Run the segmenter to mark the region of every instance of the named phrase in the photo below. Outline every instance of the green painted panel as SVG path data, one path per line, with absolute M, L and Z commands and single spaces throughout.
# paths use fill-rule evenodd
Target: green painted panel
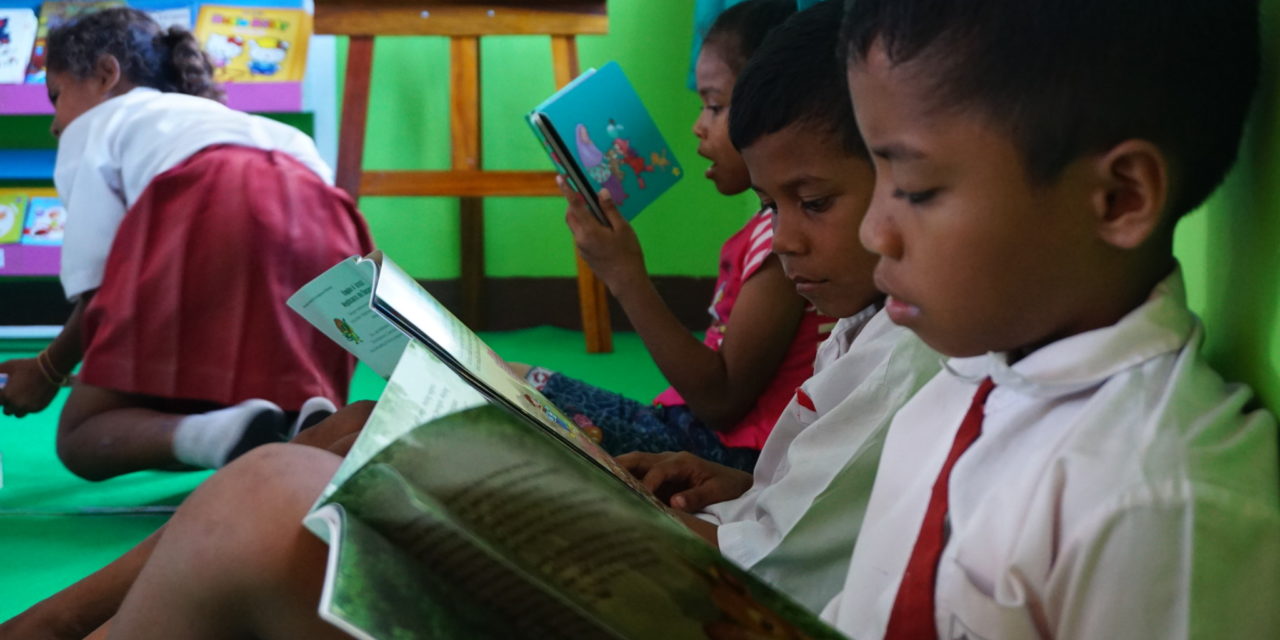
M 692 25 L 691 6 L 684 0 L 619 0 L 609 3 L 610 34 L 579 38 L 580 59 L 584 69 L 616 59 L 624 68 L 689 173 L 687 178 L 643 213 L 635 223 L 652 273 L 664 275 L 714 275 L 720 243 L 743 223 L 754 207 L 753 196 L 723 197 L 701 175 L 707 163 L 696 155 L 691 126 L 700 106 L 696 96 L 684 87 Z M 365 167 L 371 169 L 448 168 L 449 161 L 448 80 L 448 46 L 445 38 L 379 38 L 376 43 Z M 548 36 L 507 36 L 483 39 L 481 56 L 483 151 L 485 167 L 497 169 L 547 169 L 551 167 L 524 122 L 523 114 L 555 90 Z M 486 200 L 486 272 L 492 276 L 568 276 L 575 272 L 570 239 L 563 222 L 563 202 L 556 198 L 496 198 Z M 401 198 L 367 198 L 360 201 L 378 243 L 418 278 L 454 278 L 458 274 L 457 205 L 447 199 Z M 345 64 L 345 43 L 339 43 L 339 69 Z
M 1222 187 L 1202 209 L 1180 223 L 1175 249 L 1186 273 L 1190 303 L 1206 322 L 1207 352 L 1215 367 L 1229 380 L 1245 381 L 1257 390 L 1267 407 L 1280 410 L 1280 250 L 1275 246 L 1280 239 L 1280 100 L 1277 94 L 1280 75 L 1280 0 L 1263 0 L 1263 76 L 1237 164 Z

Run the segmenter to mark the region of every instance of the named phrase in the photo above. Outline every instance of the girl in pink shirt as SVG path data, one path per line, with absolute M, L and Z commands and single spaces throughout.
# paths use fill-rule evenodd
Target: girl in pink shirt
M 579 195 L 561 185 L 570 204 L 568 222 L 581 254 L 617 299 L 671 386 L 649 405 L 539 367 L 526 373 L 551 401 L 590 430 L 596 426 L 604 448 L 615 455 L 632 451 L 691 451 L 702 458 L 750 471 L 770 430 L 797 387 L 811 375 L 816 348 L 834 321 L 821 315 L 799 295 L 772 253 L 772 225 L 768 212 L 758 212 L 722 246 L 715 294 L 709 309 L 712 321 L 702 342 L 681 325 L 651 284 L 633 228 L 617 214 L 606 191 L 600 194 L 612 226 L 599 225 L 586 211 Z M 704 107 L 692 130 L 700 141 L 698 153 L 712 161 L 705 175 L 726 195 L 738 194 L 751 187 L 747 169 L 728 137 L 729 102 L 737 73 L 768 31 L 795 11 L 792 0 L 749 0 L 724 12 L 707 34 L 694 72 Z

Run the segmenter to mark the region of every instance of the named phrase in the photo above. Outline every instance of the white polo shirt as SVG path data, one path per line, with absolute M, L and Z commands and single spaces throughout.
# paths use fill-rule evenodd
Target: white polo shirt
M 885 433 L 894 413 L 940 369 L 941 357 L 909 331 L 893 324 L 884 313 L 870 307 L 854 316 L 841 319 L 817 353 L 814 375 L 800 387 L 811 403 L 811 410 L 794 397 L 779 418 L 764 447 L 754 472 L 754 485 L 738 499 L 709 506 L 701 517 L 718 525 L 718 543 L 723 554 L 816 612 L 840 589 L 869 496 Z
M 334 177 L 309 137 L 292 127 L 269 119 L 240 112 L 209 99 L 145 88 L 137 88 L 93 107 L 71 122 L 59 138 L 54 183 L 68 214 L 62 251 L 61 280 L 69 300 L 101 285 L 103 267 L 122 218 L 156 176 L 176 166 L 200 150 L 215 144 L 231 144 L 289 153 L 331 185 Z
M 1176 271 L 1156 288 L 1148 301 L 1114 325 L 1064 339 L 1041 348 L 1009 367 L 1001 354 L 953 360 L 902 409 L 892 423 L 844 589 L 825 609 L 824 618 L 859 640 L 881 638 L 935 480 L 980 379 L 991 375 L 996 385 L 985 406 L 982 434 L 955 465 L 950 478 L 950 535 L 937 571 L 936 621 L 940 639 L 1272 638 L 1280 631 L 1280 475 L 1275 418 L 1263 410 L 1245 412 L 1251 394 L 1246 388 L 1224 383 L 1199 355 L 1203 329 L 1186 306 L 1181 275 Z

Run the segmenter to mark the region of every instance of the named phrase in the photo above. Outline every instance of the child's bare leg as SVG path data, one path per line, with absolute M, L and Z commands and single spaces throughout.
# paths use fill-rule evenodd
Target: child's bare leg
M 198 487 L 174 515 L 111 625 L 112 638 L 345 638 L 339 630 L 321 621 L 316 614 L 326 555 L 325 545 L 303 528 L 300 522 L 335 470 L 341 458 L 318 448 L 284 445 L 271 445 L 258 448 L 232 463 Z
M 347 405 L 313 426 L 300 432 L 289 442 L 330 450 L 345 456 L 345 449 L 338 451 L 334 449 L 335 444 L 344 443 L 349 449 L 352 434 L 357 434 L 363 428 L 377 402 L 366 400 Z
M 101 480 L 131 472 L 149 469 L 184 469 L 220 466 L 216 464 L 191 465 L 183 463 L 175 452 L 175 437 L 182 423 L 197 415 L 226 408 L 208 402 L 167 399 L 123 393 L 109 389 L 77 383 L 69 396 L 60 417 L 57 440 L 58 456 L 70 471 L 88 480 Z M 283 422 L 283 415 L 278 408 L 263 401 L 254 401 L 273 407 L 271 420 Z M 271 426 L 269 430 L 278 434 L 284 427 Z
M 115 614 L 128 590 L 145 564 L 162 532 L 162 528 L 144 540 L 124 555 L 101 569 L 37 604 L 23 613 L 0 625 L 0 638 L 21 638 L 80 639 L 101 626 Z
M 57 441 L 58 455 L 66 467 L 75 474 L 90 480 L 101 480 L 132 471 L 151 469 L 182 468 L 174 456 L 172 448 L 173 433 L 181 416 L 146 407 L 141 399 L 104 388 L 78 384 L 73 387 L 60 417 Z

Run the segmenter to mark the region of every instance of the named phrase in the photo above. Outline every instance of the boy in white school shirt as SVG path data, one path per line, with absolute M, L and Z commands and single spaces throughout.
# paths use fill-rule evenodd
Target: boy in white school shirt
M 860 246 L 857 235 L 875 179 L 849 104 L 843 61 L 835 56 L 841 3 L 825 2 L 799 13 L 773 31 L 740 74 L 733 95 L 729 136 L 744 158 L 757 194 L 774 216 L 774 250 L 799 291 L 825 314 L 842 318 L 817 353 L 813 377 L 804 382 L 778 420 L 750 476 L 685 454 L 629 454 L 618 458 L 679 508 L 693 512 L 718 499 L 687 523 L 717 545 L 725 555 L 816 612 L 840 589 L 870 491 L 885 433 L 892 415 L 940 368 L 940 356 L 906 329 L 892 324 L 881 310 L 883 299 L 872 283 L 873 256 Z
M 1248 411 L 1249 391 L 1223 382 L 1199 355 L 1203 329 L 1187 306 L 1171 243 L 1175 222 L 1216 188 L 1234 158 L 1258 69 L 1257 3 L 1243 1 L 1070 3 L 1028 0 L 944 4 L 919 0 L 860 0 L 850 3 L 842 36 L 856 118 L 876 164 L 877 185 L 861 231 L 863 244 L 881 256 L 876 274 L 890 317 L 953 359 L 898 414 L 892 423 L 843 592 L 823 615 L 856 638 L 1263 638 L 1280 634 L 1280 491 L 1275 420 L 1265 411 Z

